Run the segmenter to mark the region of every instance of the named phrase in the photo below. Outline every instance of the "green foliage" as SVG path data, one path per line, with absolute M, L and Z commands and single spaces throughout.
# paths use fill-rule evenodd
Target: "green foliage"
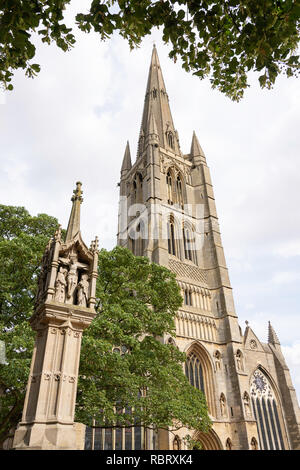
M 126 426 L 141 423 L 154 429 L 168 427 L 175 429 L 185 426 L 192 429 L 207 430 L 210 424 L 204 394 L 190 385 L 183 372 L 182 365 L 186 356 L 171 344 L 163 344 L 160 338 L 165 334 L 174 335 L 174 319 L 176 312 L 183 302 L 173 273 L 161 266 L 149 262 L 148 258 L 136 257 L 127 249 L 117 247 L 110 252 L 102 250 L 99 259 L 99 274 L 97 290 L 98 305 L 96 318 L 83 335 L 76 413 L 78 420 L 87 424 L 94 418 L 98 425 Z M 134 413 L 121 413 L 125 409 L 134 409 Z
M 0 444 L 7 436 L 10 430 L 20 419 L 24 403 L 25 391 L 29 373 L 34 341 L 34 333 L 30 327 L 28 321 L 33 312 L 33 301 L 35 296 L 37 284 L 36 282 L 44 250 L 48 240 L 53 234 L 58 224 L 56 219 L 45 214 L 40 214 L 33 218 L 24 208 L 0 205 L 0 340 L 4 341 L 5 346 L 6 364 L 0 364 Z
M 110 38 L 115 31 L 128 41 L 131 48 L 139 46 L 143 38 L 150 33 L 154 27 L 161 28 L 164 41 L 171 46 L 169 56 L 175 60 L 179 57 L 185 70 L 192 72 L 201 79 L 209 76 L 212 86 L 236 101 L 241 99 L 247 86 L 247 73 L 252 70 L 260 72 L 259 81 L 262 87 L 271 88 L 282 71 L 288 76 L 298 75 L 299 65 L 299 57 L 296 53 L 299 37 L 299 27 L 300 7 L 299 0 L 223 0 L 163 0 L 159 1 L 143 0 L 92 0 L 88 13 L 79 13 L 76 17 L 79 28 L 84 32 L 96 31 L 102 40 Z M 27 76 L 35 76 L 39 71 L 39 65 L 30 62 L 35 53 L 35 48 L 30 40 L 32 32 L 38 32 L 44 42 L 50 44 L 53 40 L 64 52 L 75 44 L 75 37 L 67 26 L 61 22 L 64 18 L 63 11 L 71 0 L 37 0 L 29 2 L 21 2 L 17 0 L 3 0 L 0 12 L 0 80 L 7 88 L 12 89 L 11 80 L 14 69 L 25 68 Z
M 184 425 L 189 428 L 205 431 L 210 425 L 205 399 L 202 393 L 189 384 L 181 368 L 186 356 L 171 344 L 163 344 L 160 338 L 165 335 L 174 335 L 174 318 L 182 300 L 174 275 L 169 270 L 142 257 L 136 257 L 127 249 L 117 247 L 110 252 L 102 250 L 99 257 L 99 276 L 97 282 L 97 315 L 89 328 L 83 334 L 76 412 L 76 419 L 87 424 L 96 418 L 98 425 L 131 425 L 141 423 L 153 428 L 164 428 L 168 426 L 175 429 Z M 56 219 L 43 214 L 33 217 L 22 207 L 0 206 L 0 340 L 6 343 L 6 364 L 0 364 L 0 445 L 20 420 L 23 407 L 35 336 L 29 325 L 28 321 L 33 312 L 34 299 L 37 287 L 37 279 L 44 250 L 48 240 L 54 233 L 58 223 Z M 134 409 L 134 413 L 121 413 L 123 409 Z

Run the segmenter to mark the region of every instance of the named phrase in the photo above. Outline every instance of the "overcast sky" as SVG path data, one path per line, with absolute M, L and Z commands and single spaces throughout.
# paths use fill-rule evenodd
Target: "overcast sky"
M 53 46 L 39 45 L 35 62 L 40 63 L 42 69 L 38 77 L 32 80 L 25 77 L 23 71 L 15 73 L 13 92 L 0 96 L 0 145 L 1 163 L 0 172 L 1 204 L 25 206 L 32 215 L 43 212 L 57 217 L 62 225 L 66 227 L 71 207 L 70 199 L 77 179 L 83 182 L 84 200 L 82 207 L 82 233 L 87 245 L 98 234 L 101 246 L 110 249 L 116 244 L 119 175 L 127 138 L 130 143 L 132 157 L 135 158 L 152 47 L 155 40 L 169 97 L 174 123 L 178 131 L 183 153 L 189 153 L 193 129 L 195 130 L 206 156 L 211 172 L 222 236 L 239 321 L 244 330 L 246 319 L 262 341 L 267 341 L 267 321 L 271 321 L 281 342 L 297 393 L 300 399 L 300 237 L 299 198 L 300 178 L 299 134 L 299 82 L 295 79 L 280 78 L 272 91 L 263 91 L 258 87 L 256 75 L 251 77 L 251 85 L 241 103 L 234 103 L 217 91 L 211 89 L 208 80 L 202 81 L 182 70 L 179 61 L 175 65 L 168 57 L 168 46 L 163 45 L 160 33 L 156 31 L 144 41 L 140 49 L 130 52 L 127 43 L 116 35 L 105 44 L 93 33 L 86 35 L 76 30 L 77 44 L 71 52 L 65 53 Z M 70 23 L 76 8 L 69 12 Z M 81 1 L 73 1 L 72 5 L 80 5 Z

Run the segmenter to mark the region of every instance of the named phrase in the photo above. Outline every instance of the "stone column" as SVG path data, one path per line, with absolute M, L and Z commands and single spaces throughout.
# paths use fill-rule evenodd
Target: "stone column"
M 13 445 L 14 449 L 37 449 L 76 450 L 76 429 L 74 425 L 74 418 L 82 333 L 89 326 L 95 315 L 95 297 L 98 257 L 98 239 L 92 242 L 89 250 L 82 240 L 79 226 L 80 216 L 80 205 L 82 201 L 81 183 L 78 183 L 72 199 L 73 204 L 65 242 L 62 240 L 60 227 L 45 249 L 39 281 L 34 314 L 30 320 L 31 326 L 37 333 L 28 382 L 22 418 L 15 433 Z
M 33 326 L 37 333 L 24 407 L 22 419 L 15 433 L 14 444 L 14 449 L 76 449 L 76 433 L 74 425 L 74 416 L 82 333 L 84 329 L 88 327 L 94 317 L 95 313 L 88 308 L 79 307 L 75 305 L 69 306 L 63 306 L 54 302 L 48 302 L 38 316 Z

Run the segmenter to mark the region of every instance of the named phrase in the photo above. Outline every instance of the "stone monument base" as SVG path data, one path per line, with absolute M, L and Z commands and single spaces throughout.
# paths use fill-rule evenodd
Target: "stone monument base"
M 76 424 L 44 423 L 40 423 L 26 424 L 20 423 L 15 433 L 13 447 L 16 450 L 74 450 L 78 449 L 76 435 L 77 437 Z

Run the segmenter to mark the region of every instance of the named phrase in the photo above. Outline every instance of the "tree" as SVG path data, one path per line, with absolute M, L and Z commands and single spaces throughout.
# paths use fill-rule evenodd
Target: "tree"
M 182 365 L 185 359 L 185 354 L 180 352 L 172 343 L 163 344 L 161 338 L 166 334 L 175 335 L 174 324 L 175 314 L 183 301 L 173 273 L 143 257 L 136 257 L 127 249 L 117 247 L 110 252 L 101 250 L 99 260 L 99 275 L 97 287 L 97 316 L 84 334 L 82 348 L 76 412 L 77 420 L 91 425 L 93 418 L 100 427 L 123 427 L 142 425 L 155 430 L 164 429 L 176 431 L 184 426 L 197 430 L 207 431 L 210 424 L 204 394 L 190 385 L 183 372 Z
M 128 41 L 130 48 L 140 45 L 142 40 L 154 27 L 161 28 L 164 42 L 171 45 L 169 56 L 175 60 L 179 57 L 185 70 L 191 71 L 201 79 L 209 77 L 213 88 L 218 89 L 232 99 L 237 101 L 241 99 L 247 86 L 247 73 L 254 70 L 260 73 L 259 80 L 261 87 L 271 88 L 279 74 L 283 72 L 288 76 L 298 75 L 299 65 L 299 57 L 296 52 L 299 39 L 299 25 L 300 9 L 299 0 L 147 0 L 92 0 L 88 13 L 78 13 L 76 17 L 77 24 L 82 31 L 89 32 L 93 30 L 100 34 L 102 40 L 109 39 L 115 31 Z M 30 63 L 35 54 L 35 47 L 31 40 L 31 36 L 35 31 L 41 36 L 42 41 L 49 44 L 53 41 L 65 52 L 75 44 L 75 37 L 71 30 L 63 22 L 65 9 L 72 0 L 37 0 L 29 2 L 21 2 L 17 0 L 3 0 L 0 12 L 0 80 L 8 89 L 12 89 L 11 81 L 14 69 L 24 68 L 27 75 L 32 77 L 40 71 L 40 65 Z
M 39 273 L 42 255 L 48 240 L 53 234 L 58 224 L 57 219 L 44 214 L 33 217 L 22 207 L 16 207 L 0 205 L 0 340 L 4 341 L 5 347 L 6 364 L 0 364 L 0 446 L 20 419 L 23 407 L 25 395 L 25 389 L 29 375 L 34 339 L 34 333 L 29 325 L 28 320 L 33 312 L 33 307 L 37 286 L 37 277 Z
M 183 372 L 182 365 L 186 356 L 170 343 L 164 344 L 161 340 L 164 334 L 174 335 L 174 318 L 182 300 L 174 275 L 168 269 L 150 262 L 147 258 L 135 257 L 128 249 L 117 247 L 111 251 L 101 250 L 99 258 L 99 276 L 97 282 L 97 295 L 96 316 L 89 328 L 84 332 L 82 345 L 76 411 L 76 419 L 88 425 L 95 419 L 98 426 L 131 426 L 141 424 L 154 429 L 165 428 L 178 429 L 182 426 L 207 431 L 210 425 L 204 394 L 189 384 Z M 0 339 L 6 344 L 6 364 L 0 364 L 0 445 L 20 420 L 23 407 L 35 336 L 28 322 L 32 313 L 41 259 L 49 237 L 53 235 L 58 224 L 55 218 L 43 214 L 33 217 L 22 207 L 0 206 L 0 261 L 1 265 L 0 284 Z

